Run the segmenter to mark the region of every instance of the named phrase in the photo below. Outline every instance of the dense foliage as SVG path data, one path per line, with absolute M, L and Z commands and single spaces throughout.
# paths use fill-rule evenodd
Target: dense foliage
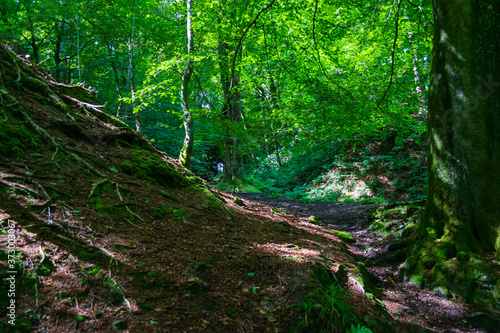
M 394 144 L 384 154 L 390 154 L 410 141 L 419 141 L 426 130 L 426 90 L 430 58 L 431 1 L 359 1 L 313 0 L 261 1 L 243 1 L 193 2 L 194 49 L 191 55 L 195 67 L 191 81 L 189 101 L 195 124 L 195 141 L 192 168 L 195 173 L 209 177 L 214 173 L 214 163 L 228 161 L 223 157 L 230 152 L 235 162 L 228 171 L 237 178 L 271 168 L 278 174 L 273 180 L 283 193 L 318 176 L 320 168 L 334 162 L 338 152 L 353 148 L 359 152 L 374 140 L 391 140 Z M 182 74 L 187 62 L 186 3 L 181 1 L 155 1 L 119 0 L 111 2 L 99 0 L 45 1 L 41 2 L 2 0 L 0 37 L 5 41 L 14 42 L 37 63 L 51 72 L 61 81 L 92 85 L 112 112 L 141 131 L 159 147 L 173 157 L 178 157 L 183 141 L 182 112 L 179 101 Z M 291 170 L 302 170 L 290 184 L 280 184 L 279 178 L 285 177 Z M 304 157 L 311 163 L 308 170 L 303 170 Z

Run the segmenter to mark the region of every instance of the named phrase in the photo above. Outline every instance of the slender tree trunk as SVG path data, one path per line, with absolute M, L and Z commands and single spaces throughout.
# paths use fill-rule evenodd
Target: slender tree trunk
M 122 100 L 123 96 L 121 91 L 118 74 L 118 70 L 116 64 L 114 55 L 111 44 L 108 44 L 108 52 L 110 61 L 110 65 L 111 65 L 114 77 L 116 91 L 117 91 L 119 99 L 119 103 L 117 107 L 116 114 L 117 117 L 119 117 L 121 109 L 123 104 Z
M 249 149 L 254 167 L 257 168 L 257 162 L 255 154 L 253 148 L 252 149 L 250 145 L 250 149 Z M 248 129 L 246 120 L 245 115 L 245 114 L 242 109 L 241 115 L 243 123 L 244 129 L 248 136 Z
M 64 29 L 64 25 L 62 21 L 60 21 L 56 24 L 58 25 L 57 34 L 54 53 L 55 70 L 55 74 L 56 80 L 60 81 L 58 82 L 63 82 L 63 78 L 61 66 L 62 60 L 62 52 L 63 34 L 62 30 Z
M 38 44 L 37 43 L 37 35 L 35 29 L 35 25 L 33 21 L 33 18 L 31 8 L 31 2 L 29 1 L 25 1 L 24 4 L 25 5 L 28 22 L 29 29 L 30 33 L 30 40 L 28 41 L 32 49 L 33 53 L 33 62 L 37 64 L 40 62 L 39 53 L 39 49 L 40 45 Z
M 193 124 L 191 113 L 189 109 L 189 84 L 193 71 L 193 64 L 190 57 L 194 47 L 191 25 L 192 17 L 191 12 L 192 4 L 192 0 L 187 0 L 187 40 L 187 51 L 188 55 L 186 68 L 182 76 L 181 97 L 181 102 L 183 113 L 183 122 L 185 130 L 185 139 L 179 157 L 179 161 L 182 166 L 189 169 L 191 164 L 191 159 L 194 141 Z
M 136 95 L 135 97 L 136 89 L 135 76 L 134 53 L 134 43 L 135 21 L 135 15 L 137 7 L 137 0 L 136 0 L 134 10 L 133 16 L 132 31 L 131 37 L 129 43 L 129 57 L 128 78 L 132 102 L 132 111 L 135 117 L 135 123 L 136 131 L 139 132 L 141 131 L 142 118 L 139 110 L 136 110 L 137 105 L 136 102 Z

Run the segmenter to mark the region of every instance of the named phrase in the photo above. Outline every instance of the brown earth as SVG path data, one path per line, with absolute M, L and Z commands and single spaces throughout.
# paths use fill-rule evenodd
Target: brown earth
M 356 240 L 355 244 L 345 243 L 349 252 L 358 262 L 363 262 L 376 281 L 376 289 L 371 291 L 383 305 L 392 318 L 396 331 L 421 332 L 497 332 L 500 325 L 500 314 L 479 304 L 465 304 L 462 299 L 447 299 L 446 296 L 426 289 L 419 288 L 410 281 L 405 281 L 399 275 L 399 268 L 403 265 L 405 257 L 401 253 L 402 247 L 392 236 L 382 237 L 370 229 L 369 215 L 384 205 L 326 202 L 317 201 L 310 204 L 300 203 L 287 198 L 274 198 L 266 194 L 258 193 L 236 193 L 239 197 L 255 200 L 292 213 L 304 218 L 316 217 L 317 221 L 324 227 L 349 232 Z M 396 215 L 393 223 L 402 228 L 402 222 Z M 355 290 L 351 287 L 351 292 L 363 293 L 361 289 Z

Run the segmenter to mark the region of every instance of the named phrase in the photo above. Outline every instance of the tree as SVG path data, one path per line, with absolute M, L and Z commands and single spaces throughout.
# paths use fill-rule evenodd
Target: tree
M 192 0 L 187 0 L 187 24 L 186 22 L 187 30 L 187 63 L 186 68 L 182 76 L 181 97 L 181 101 L 183 116 L 183 122 L 185 130 L 185 139 L 179 157 L 179 161 L 182 166 L 189 169 L 191 164 L 191 157 L 194 143 L 193 132 L 193 122 L 188 103 L 189 101 L 189 84 L 193 71 L 193 63 L 190 57 L 194 47 L 191 24 L 192 16 L 191 10 L 192 6 Z
M 443 263 L 455 257 L 460 261 L 469 261 L 469 255 L 494 251 L 500 258 L 500 100 L 498 96 L 500 89 L 500 34 L 498 0 L 476 1 L 468 0 L 464 1 L 434 0 L 434 26 L 433 55 L 429 96 L 429 151 L 428 160 L 429 182 L 426 206 L 419 228 L 419 238 L 413 258 L 412 270 L 418 269 L 431 270 L 434 280 L 439 280 L 439 276 L 449 276 Z

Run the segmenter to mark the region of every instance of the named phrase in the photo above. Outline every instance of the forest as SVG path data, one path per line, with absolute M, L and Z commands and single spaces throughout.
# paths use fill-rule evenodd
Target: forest
M 395 332 L 494 332 L 500 323 L 500 57 L 499 0 L 474 1 L 440 0 L 221 0 L 217 1 L 177 0 L 0 0 L 0 286 L 0 331 L 11 332 Z

